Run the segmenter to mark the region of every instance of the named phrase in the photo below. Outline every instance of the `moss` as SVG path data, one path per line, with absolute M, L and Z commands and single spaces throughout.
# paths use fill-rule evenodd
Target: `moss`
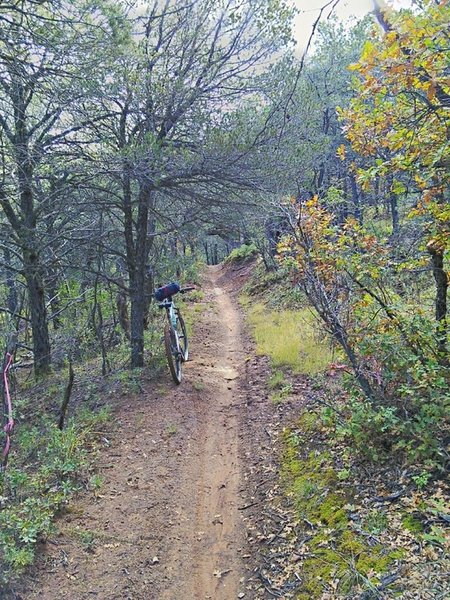
M 329 526 L 334 527 L 348 523 L 348 518 L 347 513 L 343 507 L 345 503 L 345 497 L 340 494 L 332 493 L 327 495 L 326 499 L 321 504 L 319 510 L 320 520 Z
M 384 553 L 382 546 L 377 545 L 368 549 L 369 551 L 363 552 L 356 561 L 356 570 L 366 576 L 371 572 L 378 573 L 384 572 L 392 561 L 388 553 Z
M 304 438 L 312 440 L 319 427 L 319 419 L 315 413 L 305 411 L 297 423 L 295 430 L 286 429 L 283 434 L 284 448 L 282 467 L 283 480 L 288 491 L 291 495 L 299 515 L 316 525 L 312 537 L 308 542 L 309 556 L 302 562 L 302 574 L 303 584 L 296 597 L 298 600 L 320 598 L 332 580 L 339 579 L 339 591 L 345 594 L 351 594 L 354 586 L 361 583 L 362 578 L 369 579 L 375 584 L 379 582 L 380 575 L 387 570 L 392 562 L 401 558 L 401 551 L 388 552 L 380 545 L 370 547 L 366 539 L 353 529 L 352 523 L 345 507 L 354 491 L 347 488 L 345 494 L 340 488 L 340 483 L 331 452 L 312 450 L 302 456 Z
M 360 554 L 366 549 L 366 545 L 364 545 L 359 537 L 355 533 L 355 532 L 347 528 L 342 534 L 340 541 L 340 548 L 344 551 L 349 555 L 356 556 Z
M 291 459 L 286 466 L 290 477 L 294 477 L 295 478 L 299 477 L 301 473 L 303 468 L 302 464 L 299 460 L 295 459 Z
M 284 439 L 285 449 L 282 464 L 282 477 L 285 481 L 287 483 L 300 476 L 302 472 L 303 468 L 302 462 L 300 460 L 295 445 L 288 440 L 291 433 L 289 429 L 284 432 Z
M 304 578 L 304 590 L 309 593 L 309 598 L 318 598 L 322 596 L 326 583 L 335 578 L 342 580 L 347 574 L 349 570 L 349 566 L 340 553 L 332 548 L 328 547 L 324 547 L 315 551 L 313 556 L 307 559 L 303 564 L 302 574 Z
M 318 419 L 319 421 L 319 416 L 314 412 L 305 411 L 300 418 L 298 422 L 298 427 L 302 432 L 307 433 L 314 431 L 317 427 Z
M 403 528 L 413 533 L 422 533 L 424 528 L 422 522 L 418 518 L 411 514 L 405 514 L 402 519 L 402 524 Z
M 320 486 L 316 481 L 312 480 L 306 476 L 302 475 L 302 476 L 297 477 L 292 486 L 292 493 L 298 509 L 302 512 L 304 512 L 306 508 L 308 512 L 311 516 L 311 500 L 313 500 L 312 504 L 314 505 L 318 496 L 322 490 Z
M 391 563 L 401 557 L 401 553 L 395 552 L 386 553 L 382 546 L 368 547 L 364 540 L 359 537 L 357 533 L 347 528 L 341 535 L 335 533 L 333 540 L 323 530 L 316 535 L 310 544 L 311 556 L 302 564 L 302 573 L 304 580 L 302 591 L 303 597 L 313 598 L 320 597 L 327 583 L 334 579 L 340 579 L 340 592 L 348 594 L 362 576 L 366 579 L 370 574 L 370 579 L 373 584 L 378 583 L 381 574 L 386 571 Z M 296 598 L 302 598 L 301 594 Z

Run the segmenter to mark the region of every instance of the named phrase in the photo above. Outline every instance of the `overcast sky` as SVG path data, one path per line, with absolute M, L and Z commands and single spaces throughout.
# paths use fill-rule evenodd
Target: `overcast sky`
M 326 4 L 328 0 L 292 0 L 293 3 L 300 11 L 295 20 L 295 33 L 299 50 L 303 49 L 306 45 L 311 34 L 312 27 L 320 12 L 320 8 Z M 354 17 L 360 18 L 372 10 L 373 6 L 372 0 L 340 0 L 334 12 L 340 19 L 345 20 Z M 411 5 L 411 0 L 395 0 L 390 3 L 396 8 L 407 7 Z M 324 11 L 324 18 L 328 15 L 329 9 Z

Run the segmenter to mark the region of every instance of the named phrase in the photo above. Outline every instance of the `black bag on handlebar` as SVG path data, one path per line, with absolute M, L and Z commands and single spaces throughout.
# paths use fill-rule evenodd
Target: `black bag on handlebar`
M 181 288 L 180 288 L 179 284 L 175 282 L 171 282 L 171 283 L 156 289 L 154 293 L 154 296 L 157 301 L 162 301 L 167 298 L 179 292 Z

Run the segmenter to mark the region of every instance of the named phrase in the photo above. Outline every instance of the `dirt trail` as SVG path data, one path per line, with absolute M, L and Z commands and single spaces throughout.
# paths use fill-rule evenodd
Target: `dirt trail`
M 191 344 L 191 359 L 185 366 L 183 384 L 172 387 L 167 374 L 159 383 L 152 383 L 136 398 L 120 400 L 115 414 L 119 426 L 110 441 L 111 445 L 101 456 L 101 473 L 105 480 L 96 499 L 83 499 L 59 522 L 60 534 L 47 543 L 36 571 L 22 598 L 69 599 L 134 600 L 235 600 L 245 592 L 244 573 L 245 538 L 239 509 L 242 480 L 239 441 L 239 399 L 242 395 L 240 379 L 244 369 L 239 315 L 228 294 L 219 284 L 220 268 L 208 268 L 204 283 L 206 308 L 199 317 Z

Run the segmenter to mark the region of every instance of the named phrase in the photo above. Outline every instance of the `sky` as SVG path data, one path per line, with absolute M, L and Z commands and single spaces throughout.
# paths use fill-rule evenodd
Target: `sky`
M 296 17 L 294 25 L 294 31 L 297 41 L 299 50 L 302 50 L 306 45 L 311 34 L 312 27 L 319 14 L 321 7 L 328 3 L 328 0 L 292 0 L 293 3 L 300 12 Z M 353 16 L 358 18 L 362 17 L 372 10 L 373 6 L 372 0 L 340 0 L 333 13 L 337 15 L 341 20 L 346 20 Z M 399 8 L 411 6 L 411 0 L 391 0 L 390 4 L 395 8 Z M 324 11 L 323 18 L 326 18 L 330 9 Z

